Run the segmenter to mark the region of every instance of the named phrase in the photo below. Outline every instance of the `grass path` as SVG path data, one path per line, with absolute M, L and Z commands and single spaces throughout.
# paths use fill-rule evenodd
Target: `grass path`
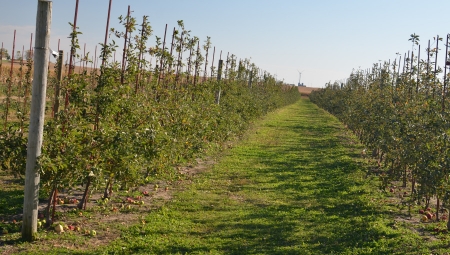
M 386 248 L 386 254 L 393 253 L 382 243 L 390 234 L 373 225 L 380 222 L 380 212 L 367 202 L 366 196 L 369 192 L 366 178 L 355 160 L 360 150 L 345 135 L 345 130 L 335 118 L 325 113 L 307 100 L 302 100 L 295 104 L 276 111 L 257 124 L 258 128 L 251 130 L 249 135 L 226 155 L 212 170 L 201 175 L 189 189 L 177 194 L 172 202 L 157 212 L 146 217 L 147 225 L 129 231 L 109 250 L 116 250 L 123 247 L 131 253 L 184 254 L 321 254 L 363 252 L 369 253 L 379 245 Z
M 256 124 L 236 146 L 228 151 L 212 169 L 198 175 L 192 180 L 193 184 L 174 194 L 174 198 L 164 206 L 143 217 L 143 224 L 123 228 L 122 238 L 94 252 L 101 254 L 428 254 L 432 251 L 442 251 L 442 242 L 427 242 L 406 225 L 395 225 L 393 209 L 382 204 L 383 194 L 377 191 L 375 179 L 367 177 L 359 153 L 362 149 L 336 119 L 305 99 L 270 114 Z

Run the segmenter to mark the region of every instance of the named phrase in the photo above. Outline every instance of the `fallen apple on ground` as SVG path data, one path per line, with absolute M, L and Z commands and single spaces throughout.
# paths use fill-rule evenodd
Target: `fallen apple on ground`
M 60 224 L 59 224 L 55 226 L 55 231 L 59 234 L 60 234 L 64 232 L 63 226 Z

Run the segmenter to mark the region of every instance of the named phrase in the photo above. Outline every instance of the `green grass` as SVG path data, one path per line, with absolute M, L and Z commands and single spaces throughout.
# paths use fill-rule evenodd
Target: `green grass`
M 95 250 L 77 250 L 58 248 L 51 249 L 56 254 L 68 253 L 73 254 L 431 254 L 442 254 L 447 251 L 449 238 L 443 235 L 432 238 L 428 235 L 422 235 L 407 223 L 397 222 L 395 217 L 402 216 L 396 206 L 385 203 L 387 195 L 377 189 L 377 177 L 367 175 L 366 164 L 360 157 L 361 147 L 336 119 L 318 108 L 307 100 L 302 100 L 297 103 L 273 112 L 260 121 L 231 149 L 226 152 L 211 169 L 194 177 L 191 184 L 181 191 L 174 194 L 174 198 L 163 206 L 144 216 L 145 224 L 123 225 L 121 237 Z M 44 241 L 33 245 L 21 244 L 26 251 L 40 252 L 35 246 L 46 246 Z M 77 240 L 73 242 L 89 242 L 90 239 Z

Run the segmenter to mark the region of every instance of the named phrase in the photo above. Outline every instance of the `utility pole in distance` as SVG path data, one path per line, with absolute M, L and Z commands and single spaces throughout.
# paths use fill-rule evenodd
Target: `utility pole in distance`
M 298 86 L 302 86 L 301 83 L 301 75 L 303 71 L 299 72 L 301 71 L 297 70 L 299 74 L 299 79 Z
M 32 94 L 28 140 L 27 151 L 24 199 L 24 205 L 22 231 L 22 238 L 26 241 L 32 241 L 36 239 L 39 196 L 39 189 L 40 175 L 36 167 L 37 159 L 41 153 L 43 134 L 47 77 L 49 58 L 49 43 L 51 26 L 52 8 L 52 2 L 47 0 L 38 0 L 38 4 L 36 20 L 36 33 L 34 59 L 34 71 L 32 89 Z

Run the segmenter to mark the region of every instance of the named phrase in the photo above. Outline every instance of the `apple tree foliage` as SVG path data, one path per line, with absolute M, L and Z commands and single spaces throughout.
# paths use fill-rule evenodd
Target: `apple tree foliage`
M 227 60 L 229 65 L 224 65 L 222 80 L 218 82 L 214 74 L 209 78 L 199 77 L 204 69 L 205 57 L 202 49 L 210 49 L 210 40 L 202 47 L 186 44 L 200 39 L 191 36 L 181 20 L 174 36 L 174 47 L 162 46 L 159 38 L 155 47 L 147 47 L 152 30 L 147 20 L 138 26 L 134 18 L 126 19 L 122 17 L 120 21 L 129 31 L 126 53 L 126 64 L 123 71 L 121 64 L 113 61 L 113 55 L 118 47 L 114 39 L 107 45 L 101 44 L 102 50 L 100 58 L 104 63 L 99 70 L 73 72 L 61 82 L 61 98 L 54 98 L 57 79 L 52 79 L 48 87 L 48 98 L 62 103 L 52 118 L 47 118 L 45 123 L 42 153 L 38 163 L 41 179 L 41 191 L 51 199 L 54 192 L 83 186 L 85 190 L 79 207 L 84 208 L 83 204 L 94 190 L 102 191 L 105 197 L 111 196 L 111 190 L 127 189 L 161 178 L 173 179 L 178 173 L 176 166 L 191 161 L 210 147 L 218 145 L 234 136 L 241 134 L 253 120 L 274 109 L 295 102 L 300 96 L 296 87 L 285 86 L 268 73 L 264 73 L 248 60 L 238 68 L 234 54 Z M 25 167 L 26 140 L 27 126 L 22 129 L 12 125 L 0 134 L 0 144 L 3 149 L 0 153 L 1 169 L 18 176 L 23 175 Z M 115 29 L 110 29 L 116 40 L 124 40 L 125 33 Z M 78 44 L 76 36 L 81 32 L 71 33 L 73 44 Z M 218 87 L 221 91 L 219 104 L 217 98 Z M 148 55 L 157 61 L 149 62 Z M 74 49 L 80 49 L 78 45 L 72 45 Z M 250 75 L 253 81 L 249 87 Z
M 347 127 L 353 131 L 367 148 L 366 154 L 375 158 L 381 171 L 380 176 L 382 187 L 386 187 L 392 181 L 400 181 L 404 187 L 410 184 L 412 199 L 417 202 L 425 201 L 424 207 L 428 207 L 431 197 L 448 204 L 450 199 L 449 184 L 450 167 L 449 163 L 450 141 L 450 103 L 448 99 L 447 91 L 444 87 L 444 77 L 440 78 L 442 69 L 437 69 L 433 72 L 434 63 L 420 60 L 416 57 L 405 61 L 412 63 L 405 66 L 403 72 L 399 72 L 397 64 L 374 64 L 372 71 L 362 70 L 353 71 L 345 83 L 330 83 L 322 90 L 313 92 L 310 97 L 313 102 L 339 118 Z

